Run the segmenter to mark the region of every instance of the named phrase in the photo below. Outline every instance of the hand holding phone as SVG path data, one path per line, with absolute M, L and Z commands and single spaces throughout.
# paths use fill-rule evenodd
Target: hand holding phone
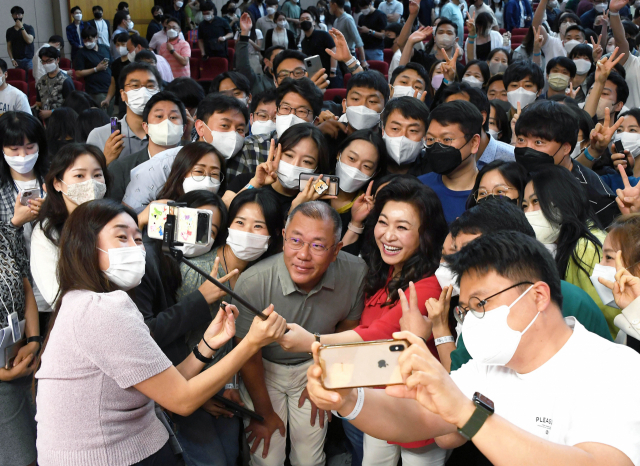
M 304 62 L 307 69 L 307 73 L 309 78 L 313 77 L 319 70 L 323 68 L 322 62 L 319 55 L 315 55 L 304 59 Z
M 33 200 L 38 198 L 40 193 L 40 192 L 39 188 L 33 188 L 29 189 L 21 190 L 19 196 L 19 201 L 23 206 L 27 206 L 29 200 Z
M 319 175 L 312 173 L 301 173 L 299 180 L 299 188 L 300 192 L 308 191 L 310 195 L 316 195 L 320 196 L 319 199 L 327 199 L 337 195 L 339 190 L 339 177 L 332 175 Z M 308 186 L 311 179 L 312 186 Z

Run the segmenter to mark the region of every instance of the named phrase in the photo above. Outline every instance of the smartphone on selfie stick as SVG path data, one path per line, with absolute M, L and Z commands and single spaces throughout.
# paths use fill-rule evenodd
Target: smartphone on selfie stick
M 221 283 L 205 271 L 199 268 L 188 259 L 183 256 L 183 252 L 175 247 L 183 244 L 175 241 L 176 221 L 176 216 L 172 211 L 166 215 L 166 221 L 164 224 L 164 231 L 162 239 L 162 249 L 164 253 L 171 256 L 179 262 L 183 263 L 200 274 L 206 279 L 235 299 L 250 311 L 263 320 L 267 320 L 268 317 L 237 294 L 232 290 Z M 168 202 L 167 205 L 175 207 L 186 207 L 186 203 Z M 209 229 L 212 227 L 209 221 Z M 208 237 L 210 237 L 210 231 Z

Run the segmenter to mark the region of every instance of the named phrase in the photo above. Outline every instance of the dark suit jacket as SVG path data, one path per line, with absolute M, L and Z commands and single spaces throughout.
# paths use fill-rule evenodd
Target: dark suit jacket
M 112 179 L 111 185 L 109 191 L 108 198 L 115 200 L 121 203 L 130 180 L 130 173 L 132 169 L 146 161 L 149 160 L 148 148 L 145 147 L 143 150 L 125 157 L 119 158 L 110 164 L 108 169 Z

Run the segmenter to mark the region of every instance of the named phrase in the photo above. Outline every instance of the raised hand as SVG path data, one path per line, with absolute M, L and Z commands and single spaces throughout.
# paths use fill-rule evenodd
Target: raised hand
M 338 196 L 331 196 L 324 194 L 318 194 L 314 187 L 314 183 L 319 180 L 324 176 L 320 174 L 317 179 L 312 177 L 308 181 L 304 189 L 296 196 L 292 202 L 290 210 L 291 212 L 297 206 L 306 202 L 314 201 L 320 199 L 334 199 Z M 325 180 L 328 186 L 330 186 L 330 180 Z M 324 192 L 328 192 L 328 188 L 327 190 Z
M 425 303 L 429 319 L 430 319 L 435 329 L 448 329 L 448 318 L 451 298 L 453 291 L 453 285 L 443 287 L 439 299 L 429 298 Z M 439 334 L 436 331 L 436 336 Z
M 252 28 L 252 21 L 251 16 L 247 13 L 243 13 L 241 17 L 239 23 L 240 21 L 241 35 L 243 36 L 249 36 Z
M 351 209 L 351 223 L 356 227 L 360 228 L 373 208 L 374 204 L 374 200 L 372 193 L 373 181 L 371 181 L 365 193 L 361 194 L 355 201 Z
M 609 11 L 615 12 L 619 12 L 622 8 L 628 4 L 628 0 L 611 0 L 609 4 Z
M 618 189 L 616 192 L 617 196 L 616 201 L 622 214 L 628 214 L 638 212 L 640 211 L 640 183 L 634 187 L 631 186 L 627 175 L 622 165 L 618 165 L 617 168 L 623 181 L 624 189 Z
M 475 19 L 475 10 L 471 17 L 470 16 L 466 23 L 468 30 L 468 35 L 471 36 L 475 36 L 476 34 Z
M 310 77 L 311 81 L 320 89 L 326 89 L 330 85 L 330 81 L 328 79 L 325 68 L 322 68 L 316 72 L 312 77 Z
M 235 321 L 239 314 L 238 309 L 234 306 L 223 302 L 220 307 L 218 312 L 215 318 L 208 327 L 204 334 L 203 339 L 208 346 L 216 350 L 221 347 L 235 335 Z
M 433 32 L 433 28 L 429 26 L 421 26 L 420 28 L 409 36 L 408 41 L 414 44 L 425 41 L 431 36 Z
M 211 304 L 226 296 L 226 292 L 207 280 L 197 289 L 201 292 L 207 303 Z M 223 284 L 230 280 L 230 279 L 239 275 L 239 269 L 234 269 L 222 277 L 217 280 Z M 219 257 L 216 257 L 210 274 L 212 278 L 216 278 L 219 270 Z
M 419 12 L 420 8 L 420 7 L 419 3 L 413 0 L 411 0 L 409 3 L 409 8 L 410 16 L 417 16 Z
M 618 250 L 615 258 L 616 268 L 615 283 L 600 277 L 598 278 L 599 282 L 613 291 L 613 294 L 616 305 L 621 309 L 625 309 L 633 301 L 640 296 L 640 278 L 633 275 L 622 265 L 622 251 Z
M 457 60 L 458 58 L 460 49 L 457 46 L 452 57 L 450 58 L 444 48 L 441 49 L 441 52 L 445 58 L 445 62 L 441 66 L 442 71 L 445 79 L 450 82 L 455 81 Z
M 597 153 L 601 153 L 607 148 L 616 132 L 624 120 L 624 117 L 620 117 L 612 127 L 611 124 L 610 108 L 606 108 L 603 124 L 598 123 L 594 129 L 590 133 L 590 146 L 593 151 L 592 156 L 596 157 Z
M 294 323 L 291 323 L 287 325 L 288 330 L 278 342 L 285 351 L 294 352 L 310 352 L 311 345 L 316 341 L 314 335 L 299 325 Z
M 321 380 L 322 374 L 322 368 L 319 360 L 318 351 L 321 345 L 315 341 L 312 346 L 312 351 L 314 362 L 309 368 L 307 372 L 307 389 L 310 399 L 321 409 L 328 411 L 335 410 L 345 415 L 351 411 L 341 412 L 341 409 L 348 403 L 351 398 L 355 398 L 356 389 L 345 389 L 329 390 L 324 387 Z
M 595 81 L 601 83 L 601 84 L 605 83 L 609 75 L 613 69 L 616 64 L 621 60 L 625 53 L 622 53 L 618 56 L 617 56 L 619 49 L 617 46 L 609 57 L 604 57 L 596 63 Z
M 635 160 L 631 154 L 628 150 L 624 150 L 623 153 L 618 153 L 614 143 L 611 146 L 611 153 L 612 151 L 611 159 L 613 163 L 614 168 L 618 169 L 617 168 L 618 165 L 622 165 L 626 170 L 627 166 L 633 168 L 635 164 Z
M 417 295 L 413 282 L 409 282 L 409 290 L 410 294 L 409 301 L 407 301 L 406 294 L 403 290 L 399 289 L 398 292 L 402 310 L 402 316 L 399 322 L 401 330 L 410 332 L 426 340 L 431 336 L 432 330 L 432 323 L 429 317 L 422 315 L 419 309 Z
M 536 53 L 540 52 L 541 49 L 544 42 L 544 37 L 541 32 L 542 25 L 537 28 L 533 27 L 534 39 L 534 52 Z
M 602 42 L 602 35 L 603 34 L 599 35 L 597 41 L 594 41 L 593 37 L 590 38 L 592 46 L 592 57 L 594 61 L 594 62 L 598 62 L 602 56 L 603 54 L 603 48 L 601 44 Z
M 347 62 L 353 58 L 343 34 L 336 28 L 332 28 L 329 32 L 333 39 L 336 47 L 335 53 L 332 49 L 326 48 L 325 52 L 338 61 L 343 62 Z
M 277 172 L 281 156 L 282 149 L 280 144 L 277 145 L 277 150 L 274 139 L 271 139 L 271 143 L 267 161 L 257 166 L 256 173 L 249 183 L 255 188 L 271 185 L 277 181 Z

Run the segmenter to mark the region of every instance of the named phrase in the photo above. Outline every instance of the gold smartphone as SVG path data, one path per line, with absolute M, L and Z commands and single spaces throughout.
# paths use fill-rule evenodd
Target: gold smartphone
M 396 385 L 403 383 L 398 360 L 403 351 L 409 347 L 410 343 L 405 340 L 377 340 L 379 341 L 361 342 L 322 346 L 319 350 L 319 359 L 323 371 L 322 378 L 322 384 L 327 389 L 331 389 Z

